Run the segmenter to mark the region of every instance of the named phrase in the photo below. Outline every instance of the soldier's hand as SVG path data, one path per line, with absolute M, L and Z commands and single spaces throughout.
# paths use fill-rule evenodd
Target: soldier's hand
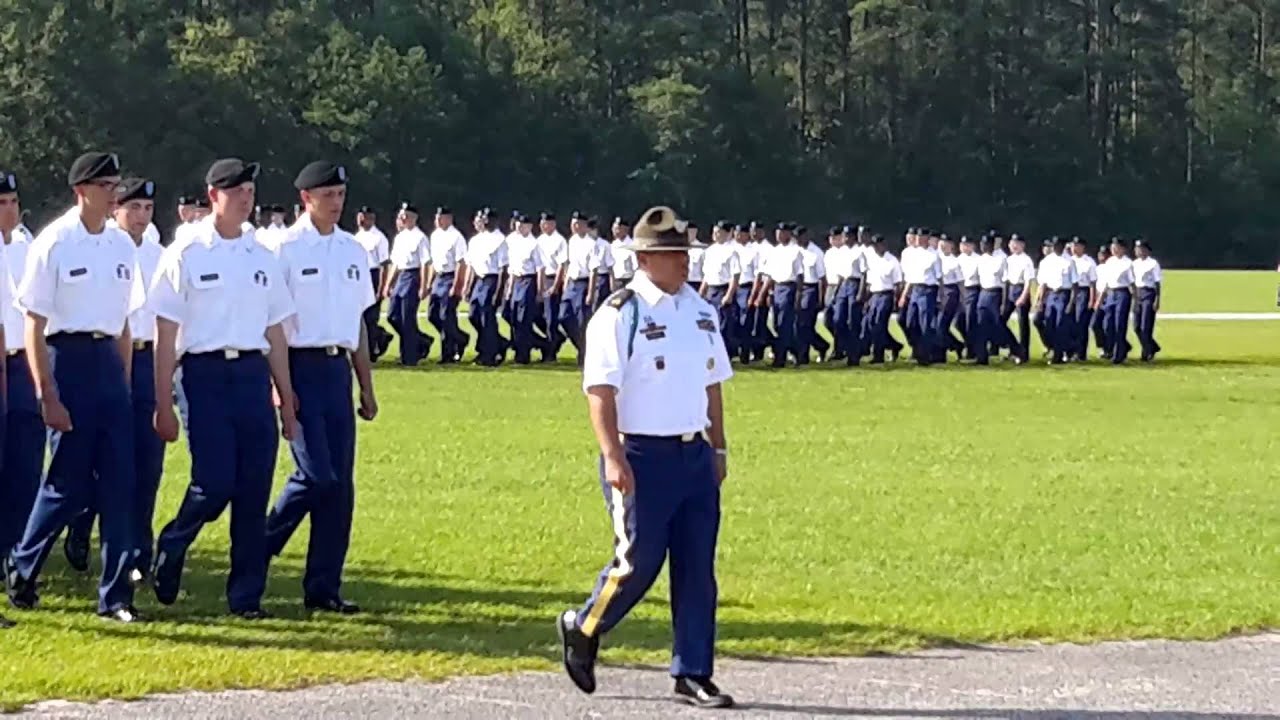
M 360 394 L 360 407 L 358 413 L 359 417 L 367 421 L 371 421 L 376 417 L 378 410 L 378 405 L 372 389 L 366 391 L 362 390 Z
M 727 294 L 724 298 L 721 303 L 721 307 L 727 307 L 731 305 L 733 301 L 733 297 Z
M 717 484 L 721 486 L 727 477 L 727 457 L 723 455 L 715 455 L 714 464 Z
M 157 435 L 161 440 L 167 443 L 174 442 L 178 439 L 179 428 L 177 418 L 172 406 L 166 403 L 158 403 L 154 415 L 154 428 Z
M 605 479 L 614 488 L 625 494 L 631 492 L 634 487 L 634 477 L 632 469 L 624 454 L 620 453 L 616 456 L 605 456 L 604 463 Z
M 56 395 L 42 397 L 41 402 L 41 414 L 46 425 L 53 430 L 60 432 L 70 432 L 73 428 L 69 412 Z
M 297 423 L 295 411 L 291 404 L 280 407 L 281 433 L 283 438 L 288 441 L 293 441 L 297 434 Z
M 419 291 L 419 300 L 423 300 L 427 298 L 429 294 L 429 289 L 425 287 L 421 287 Z

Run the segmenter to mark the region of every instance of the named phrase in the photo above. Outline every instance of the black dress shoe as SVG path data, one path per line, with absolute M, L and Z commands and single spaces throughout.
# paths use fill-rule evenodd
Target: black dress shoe
M 309 611 L 326 612 L 330 612 L 347 615 L 360 613 L 362 609 L 356 604 L 336 597 L 325 599 L 309 599 L 304 600 L 304 606 Z
M 90 537 L 79 532 L 69 529 L 63 545 L 64 554 L 70 567 L 79 572 L 87 572 L 89 568 Z
M 561 642 L 563 665 L 572 682 L 584 693 L 591 694 L 597 689 L 594 668 L 599 646 L 598 637 L 588 637 L 578 629 L 572 612 L 561 613 L 556 620 L 557 633 Z
M 99 616 L 110 621 L 126 624 L 141 622 L 142 618 L 135 608 L 129 604 L 125 606 L 121 606 L 105 612 L 98 612 Z
M 249 621 L 256 621 L 270 619 L 272 615 L 260 607 L 240 610 L 235 610 L 231 611 L 231 615 L 235 616 L 241 619 Z
M 18 609 L 29 610 L 37 606 L 39 599 L 35 583 L 22 578 L 14 566 L 10 557 L 6 556 L 0 562 L 0 573 L 2 573 L 7 592 L 11 605 Z
M 151 579 L 157 600 L 164 605 L 171 605 L 176 601 L 181 587 L 182 561 L 180 557 L 171 556 L 165 552 L 161 551 L 156 554 L 155 562 L 151 572 Z
M 681 677 L 676 680 L 674 693 L 678 701 L 700 708 L 728 708 L 734 706 L 734 701 L 732 697 L 721 692 L 717 686 L 708 679 Z

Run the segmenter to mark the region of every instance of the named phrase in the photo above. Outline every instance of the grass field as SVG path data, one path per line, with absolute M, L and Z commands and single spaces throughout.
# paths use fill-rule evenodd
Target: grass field
M 874 368 L 740 372 L 726 391 L 733 457 L 725 492 L 720 557 L 721 653 L 740 656 L 857 653 L 963 642 L 1151 637 L 1206 638 L 1280 624 L 1280 499 L 1277 494 L 1274 435 L 1280 416 L 1280 323 L 1176 321 L 1158 329 L 1166 352 L 1157 366 Z M 120 628 L 94 618 L 94 579 L 68 571 L 59 548 L 48 565 L 41 611 L 7 614 L 23 624 L 0 635 L 0 706 L 10 708 L 44 698 L 128 697 L 187 688 L 284 687 L 326 682 L 556 668 L 552 617 L 581 601 L 610 552 L 608 523 L 595 479 L 593 444 L 574 367 L 489 370 L 431 365 L 412 370 L 384 366 L 376 375 L 383 412 L 375 424 L 361 424 L 358 508 L 346 593 L 370 612 L 351 618 L 307 619 L 299 601 L 303 532 L 273 571 L 267 605 L 278 619 L 251 625 L 225 618 L 226 518 L 206 529 L 189 563 L 184 596 L 171 608 L 159 607 L 149 591 L 138 596 L 150 623 Z M 1273 309 L 1275 274 L 1170 273 L 1167 311 L 1265 311 Z M 605 644 L 608 661 L 665 661 L 669 640 L 665 580 Z M 157 525 L 171 519 L 186 483 L 187 451 L 179 445 L 170 450 Z M 278 477 L 291 469 L 283 452 Z

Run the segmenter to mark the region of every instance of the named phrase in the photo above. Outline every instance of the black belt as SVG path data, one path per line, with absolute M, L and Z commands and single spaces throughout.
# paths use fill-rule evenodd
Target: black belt
M 500 273 L 490 273 L 492 274 L 487 274 L 480 276 L 480 279 L 496 279 L 500 277 Z
M 153 350 L 154 346 L 153 341 L 145 340 L 136 340 L 132 342 L 134 351 L 148 351 Z
M 1058 289 L 1050 289 L 1050 292 L 1054 294 L 1069 294 L 1073 291 L 1069 288 L 1060 288 Z
M 452 277 L 456 275 L 455 271 L 448 271 L 446 272 L 438 272 L 436 276 L 438 278 Z
M 570 280 L 570 282 L 575 283 L 584 283 L 589 282 L 589 277 L 587 278 L 575 278 Z
M 967 290 L 972 289 L 981 289 L 981 285 L 977 284 L 970 285 L 967 284 L 962 287 Z
M 786 281 L 784 282 L 775 282 L 775 286 L 779 286 L 794 287 L 797 283 L 794 281 Z
M 957 288 L 961 286 L 961 284 L 959 283 L 945 283 L 943 286 L 947 288 Z
M 700 431 L 677 435 L 667 436 L 636 434 L 621 434 L 624 439 L 654 442 L 663 442 L 675 444 L 692 444 L 706 440 L 705 433 Z
M 892 295 L 897 293 L 893 290 L 883 290 L 881 291 L 875 291 L 871 292 L 871 295 L 881 296 L 884 295 Z
M 920 283 L 922 284 L 912 284 L 912 289 L 927 288 L 931 288 L 935 289 L 939 286 L 936 284 Z
M 68 340 L 90 340 L 94 341 L 109 340 L 114 340 L 115 336 L 100 332 L 94 331 L 82 331 L 78 332 L 59 332 L 48 336 L 47 341 Z
M 25 356 L 25 349 L 21 348 L 16 349 L 10 349 L 6 351 L 6 356 L 10 358 L 14 358 L 20 356 Z
M 185 353 L 186 357 L 195 358 L 217 358 L 227 360 L 240 360 L 258 357 L 262 357 L 264 353 L 260 350 L 242 350 L 226 348 L 225 349 L 196 353 Z
M 307 356 L 314 355 L 322 355 L 328 357 L 341 357 L 345 358 L 349 352 L 345 347 L 332 346 L 312 347 L 290 347 L 288 353 Z
M 708 284 L 708 289 L 710 290 L 723 289 L 727 289 L 729 286 L 729 284 L 724 284 L 712 285 Z
M 983 292 L 1004 292 L 1004 288 L 1000 287 L 992 288 L 988 288 L 984 287 L 980 289 Z

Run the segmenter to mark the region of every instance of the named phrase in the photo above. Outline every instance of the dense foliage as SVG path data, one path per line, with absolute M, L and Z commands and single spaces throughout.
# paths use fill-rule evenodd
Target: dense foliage
M 389 207 L 403 196 L 419 203 L 633 213 L 654 202 L 670 202 L 700 220 L 790 217 L 803 222 L 866 221 L 895 236 L 909 222 L 965 233 L 993 224 L 1030 234 L 1145 235 L 1157 242 L 1167 263 L 1215 265 L 1271 264 L 1278 248 L 1271 231 L 1280 217 L 1280 129 L 1276 117 L 1280 0 L 345 0 L 0 0 L 0 164 L 23 175 L 25 201 L 38 222 L 66 203 L 65 166 L 89 145 L 120 151 L 128 169 L 161 182 L 166 209 L 178 193 L 194 191 L 210 159 L 231 153 L 266 164 L 262 201 L 291 203 L 288 180 L 301 164 L 320 155 L 343 159 L 355 170 L 352 200 Z

